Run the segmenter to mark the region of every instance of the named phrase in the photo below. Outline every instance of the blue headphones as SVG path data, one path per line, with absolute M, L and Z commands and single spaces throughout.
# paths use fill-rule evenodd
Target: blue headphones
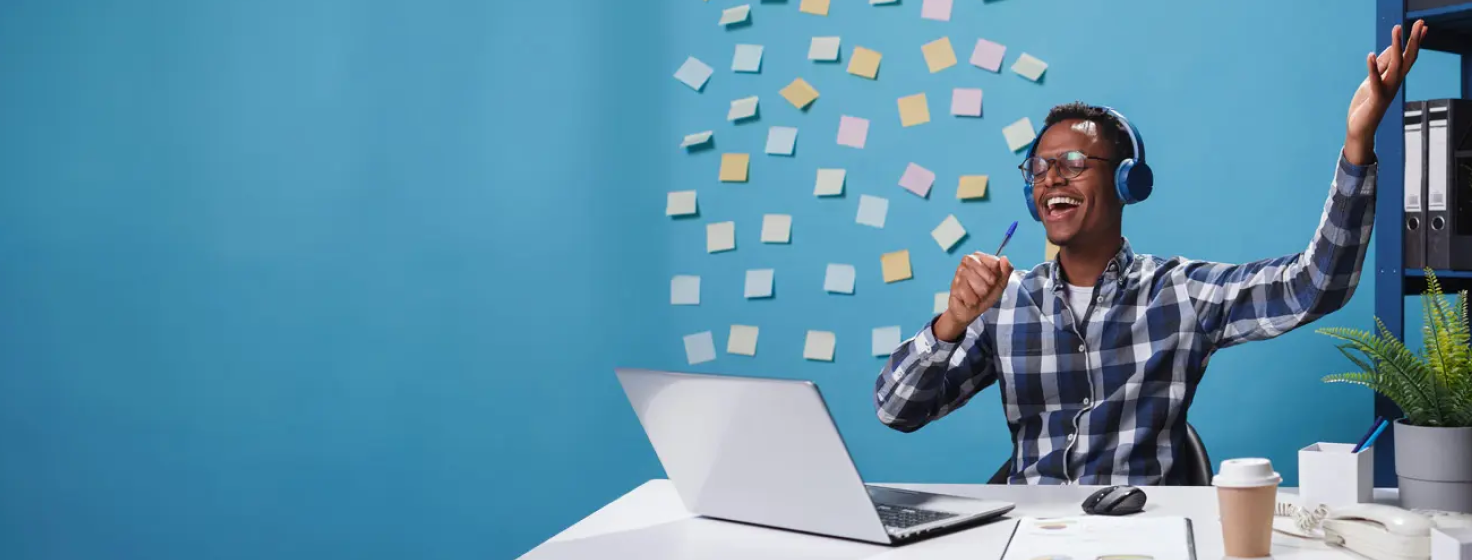
M 1153 190 L 1153 173 L 1145 160 L 1145 151 L 1143 141 L 1137 129 L 1122 114 L 1110 107 L 1099 107 L 1122 123 L 1133 148 L 1133 157 L 1122 159 L 1115 171 L 1115 183 L 1117 196 L 1125 204 L 1133 204 L 1147 199 Z M 1026 203 L 1033 219 L 1041 221 L 1033 195 L 1033 184 L 1029 181 L 1024 188 Z M 1029 147 L 1027 157 L 1032 157 L 1035 153 L 1037 146 L 1036 140 Z M 1047 127 L 1038 133 L 1037 138 L 1041 138 Z

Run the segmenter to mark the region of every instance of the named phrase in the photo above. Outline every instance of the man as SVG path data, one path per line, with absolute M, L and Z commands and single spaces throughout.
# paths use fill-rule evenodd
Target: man
M 1373 150 L 1374 132 L 1416 58 L 1427 27 L 1417 21 L 1403 53 L 1398 25 L 1391 46 L 1378 56 L 1367 55 L 1367 76 L 1353 96 L 1348 113 L 1346 135 L 1320 224 L 1305 253 L 1236 265 L 1136 254 L 1120 233 L 1124 194 L 1116 193 L 1116 174 L 1121 162 L 1144 157 L 1116 113 L 1078 104 L 1060 106 L 1051 111 L 1023 169 L 1037 217 L 1043 222 L 1049 240 L 1060 248 L 1056 259 L 1018 274 L 1007 259 L 981 253 L 966 256 L 953 275 L 947 310 L 894 352 L 876 380 L 875 405 L 881 422 L 908 433 L 950 413 L 991 384 L 998 383 L 1014 446 L 1009 482 L 1043 484 L 1177 484 L 1183 472 L 1172 468 L 1183 445 L 1186 414 L 1211 354 L 1222 348 L 1281 335 L 1339 309 L 1353 294 L 1371 235 L 1377 166 Z M 1132 173 L 1148 195 L 1149 171 L 1137 160 Z

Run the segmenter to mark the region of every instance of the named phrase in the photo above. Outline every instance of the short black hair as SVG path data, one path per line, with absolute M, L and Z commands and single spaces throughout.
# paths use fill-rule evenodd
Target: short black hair
M 1058 105 L 1051 109 L 1045 120 L 1044 127 L 1049 127 L 1063 120 L 1078 119 L 1091 121 L 1097 124 L 1104 140 L 1113 146 L 1115 162 L 1134 157 L 1133 148 L 1123 123 L 1102 108 L 1077 101 Z

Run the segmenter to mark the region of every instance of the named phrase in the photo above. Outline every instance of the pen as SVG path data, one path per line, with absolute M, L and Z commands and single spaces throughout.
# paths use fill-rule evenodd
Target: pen
M 1383 431 L 1385 427 L 1389 425 L 1389 421 L 1382 419 L 1380 424 L 1362 446 L 1361 446 L 1353 452 L 1358 452 L 1363 449 L 1372 446 L 1374 442 Z
M 1379 426 L 1383 419 L 1383 417 L 1377 415 L 1373 423 L 1372 424 L 1357 442 L 1354 448 L 1354 453 L 1361 449 Z
M 1014 233 L 1017 226 L 1017 221 L 1014 221 L 1007 231 L 1001 244 L 993 256 L 1000 257 L 1004 248 Z

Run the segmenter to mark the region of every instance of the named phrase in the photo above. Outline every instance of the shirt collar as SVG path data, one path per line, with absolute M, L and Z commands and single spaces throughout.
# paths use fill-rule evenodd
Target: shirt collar
M 1126 274 L 1134 260 L 1135 255 L 1127 238 L 1122 237 L 1121 246 L 1103 273 L 1103 278 L 1107 280 L 1116 280 L 1123 283 Z M 1059 260 L 1059 256 L 1055 254 L 1054 258 L 1048 262 L 1048 275 L 1054 291 L 1062 291 L 1067 283 L 1063 281 Z

